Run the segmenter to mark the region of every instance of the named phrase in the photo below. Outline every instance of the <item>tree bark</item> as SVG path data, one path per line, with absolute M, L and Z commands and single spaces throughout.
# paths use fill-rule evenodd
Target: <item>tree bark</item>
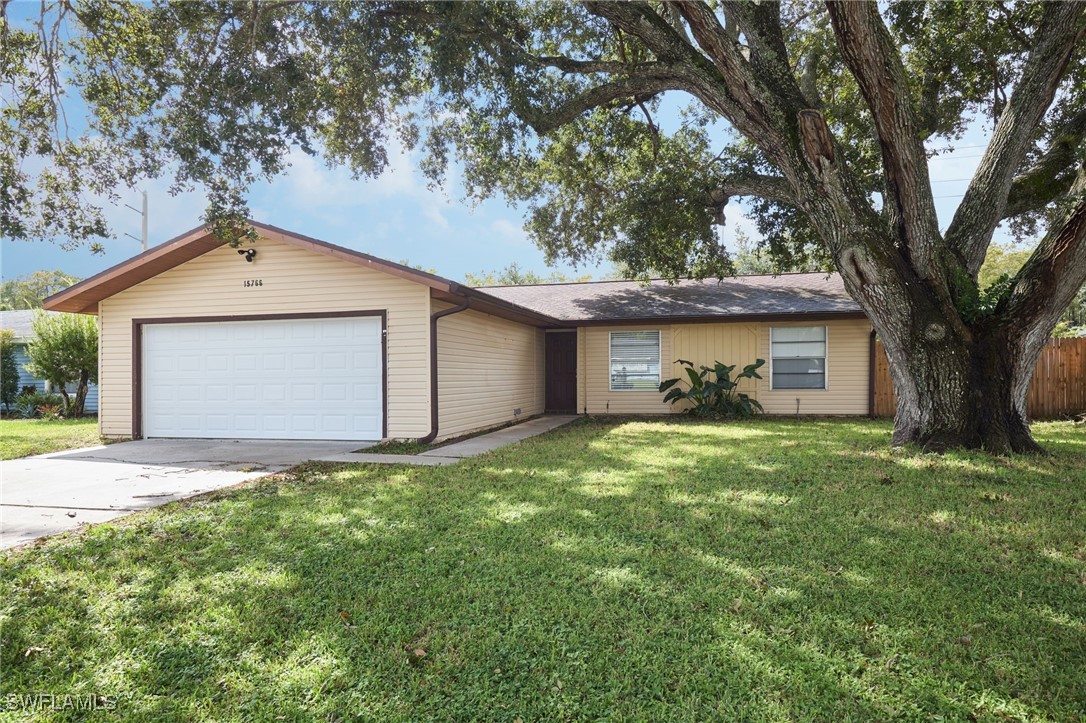
M 83 416 L 89 385 L 89 372 L 83 371 L 80 375 L 76 392 L 67 409 L 67 416 L 74 418 Z
M 1026 400 L 1037 357 L 1043 344 L 1022 345 L 1013 343 L 1001 329 L 976 334 L 969 341 L 953 335 L 940 339 L 927 338 L 918 343 L 903 345 L 893 337 L 884 338 L 897 394 L 897 409 L 893 439 L 894 446 L 914 444 L 928 451 L 943 451 L 954 448 L 981 449 L 998 454 L 1043 452 L 1042 448 L 1032 439 L 1028 424 Z

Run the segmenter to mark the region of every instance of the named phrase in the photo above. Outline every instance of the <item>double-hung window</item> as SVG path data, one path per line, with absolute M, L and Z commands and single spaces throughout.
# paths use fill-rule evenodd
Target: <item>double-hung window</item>
M 656 391 L 660 383 L 661 361 L 661 343 L 659 331 L 619 331 L 610 333 L 610 391 Z
M 827 328 L 823 325 L 813 327 L 776 327 L 771 329 L 771 384 L 773 389 L 826 389 Z

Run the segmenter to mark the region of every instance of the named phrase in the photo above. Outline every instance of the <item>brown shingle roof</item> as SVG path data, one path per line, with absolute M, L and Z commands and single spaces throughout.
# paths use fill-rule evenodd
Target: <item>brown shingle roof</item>
M 678 319 L 704 319 L 712 317 L 863 316 L 862 308 L 848 295 L 839 274 L 811 273 L 795 273 L 776 276 L 741 276 L 701 281 L 682 280 L 671 286 L 666 281 L 652 280 L 647 287 L 638 281 L 619 281 L 523 286 L 480 287 L 482 292 L 567 322 L 591 322 Z

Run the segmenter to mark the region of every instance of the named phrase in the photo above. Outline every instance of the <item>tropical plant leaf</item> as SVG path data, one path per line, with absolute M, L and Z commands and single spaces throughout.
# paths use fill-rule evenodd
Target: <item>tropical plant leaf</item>
M 664 396 L 663 401 L 665 403 L 671 403 L 683 399 L 687 396 L 685 391 L 680 388 L 673 388 Z
M 659 390 L 661 393 L 666 391 L 680 382 L 681 380 L 677 378 L 667 380 L 663 381 L 659 386 Z

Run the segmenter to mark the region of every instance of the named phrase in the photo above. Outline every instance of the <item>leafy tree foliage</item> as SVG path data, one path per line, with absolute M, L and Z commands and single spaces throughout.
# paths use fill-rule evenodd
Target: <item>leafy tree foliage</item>
M 19 374 L 15 355 L 14 332 L 8 329 L 0 329 L 0 401 L 4 406 L 6 410 L 10 410 L 10 406 L 17 398 L 19 390 Z
M 581 282 L 591 281 L 593 277 L 589 274 L 575 277 L 571 277 L 558 271 L 553 271 L 545 277 L 531 270 L 522 271 L 518 263 L 514 262 L 503 269 L 496 271 L 485 272 L 478 274 L 469 273 L 465 275 L 465 283 L 474 287 L 493 286 L 531 285 L 537 284 Z
M 64 400 L 64 413 L 68 416 L 79 416 L 83 414 L 89 383 L 98 381 L 98 332 L 96 319 L 92 316 L 72 314 L 51 314 L 39 312 L 32 325 L 33 337 L 27 349 L 30 362 L 26 367 L 31 373 L 60 389 Z M 71 398 L 65 386 L 73 382 L 77 385 L 75 396 Z
M 27 310 L 41 308 L 44 298 L 67 288 L 77 282 L 79 278 L 58 270 L 34 272 L 28 275 L 4 281 L 0 286 L 0 310 Z
M 202 183 L 212 199 L 207 221 L 226 240 L 253 233 L 245 224 L 245 191 L 256 179 L 277 176 L 293 146 L 369 177 L 385 169 L 390 137 L 422 153 L 424 173 L 439 185 L 451 163 L 459 164 L 471 200 L 500 195 L 528 206 L 527 231 L 549 256 L 577 262 L 608 257 L 638 274 L 706 277 L 734 270 L 718 231 L 729 199 L 745 198 L 773 256 L 834 265 L 886 344 L 899 402 L 894 441 L 934 448 L 958 445 L 1004 451 L 1035 451 L 1023 406 L 1035 359 L 1058 319 L 1086 280 L 1086 3 L 711 2 L 235 3 L 87 3 L 47 5 L 38 28 L 8 27 L 0 59 L 10 103 L 0 137 L 6 152 L 0 160 L 0 231 L 12 238 L 93 238 L 108 231 L 92 197 L 170 170 L 178 189 Z M 928 160 L 960 138 L 971 120 L 989 125 L 992 138 L 955 214 L 944 230 L 935 212 Z M 1040 240 L 1013 282 L 984 288 L 977 279 L 994 231 L 1001 224 Z M 79 92 L 92 113 L 87 132 L 74 140 L 61 132 L 63 94 Z
M 985 261 L 980 270 L 978 280 L 980 287 L 988 289 L 997 288 L 1019 272 L 1033 253 L 1033 249 L 1023 249 L 1013 245 L 994 243 L 989 247 Z M 1072 300 L 1053 331 L 1053 336 L 1078 336 L 1078 327 L 1086 327 L 1086 285 L 1084 285 Z
M 814 272 L 831 270 L 823 263 L 796 255 L 782 254 L 774 251 L 771 245 L 754 241 L 740 228 L 734 235 L 735 250 L 732 255 L 734 270 L 737 275 L 765 275 L 795 272 Z

